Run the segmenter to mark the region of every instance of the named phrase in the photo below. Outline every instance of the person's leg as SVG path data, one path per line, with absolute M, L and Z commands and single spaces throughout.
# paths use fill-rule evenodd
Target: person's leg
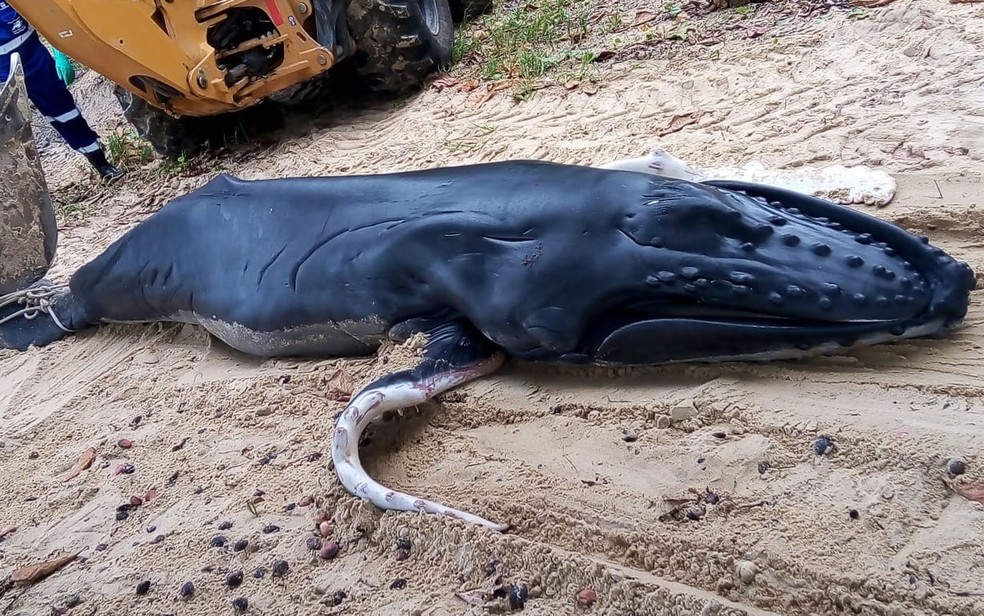
M 26 84 L 29 98 L 41 114 L 45 117 L 71 148 L 84 155 L 103 178 L 112 181 L 120 178 L 124 173 L 109 163 L 95 133 L 81 114 L 72 95 L 58 76 L 53 58 L 48 50 L 36 35 L 28 39 L 18 50 L 23 58 Z

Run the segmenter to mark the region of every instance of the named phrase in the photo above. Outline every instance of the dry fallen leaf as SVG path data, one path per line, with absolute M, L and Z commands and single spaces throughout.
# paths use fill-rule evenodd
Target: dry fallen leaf
M 90 467 L 95 459 L 97 453 L 95 447 L 89 447 L 80 457 L 74 466 L 70 470 L 64 481 L 68 481 L 77 476 Z
M 597 94 L 598 90 L 596 86 L 591 84 L 581 86 L 581 91 L 588 95 L 592 95 Z
M 952 485 L 953 490 L 958 494 L 969 500 L 972 500 L 984 505 L 984 483 L 977 483 L 971 484 L 966 484 Z
M 681 130 L 687 126 L 697 122 L 697 115 L 693 113 L 687 113 L 673 116 L 667 126 L 657 131 L 657 136 L 662 137 Z
M 348 402 L 355 388 L 354 379 L 351 374 L 343 369 L 336 369 L 334 373 L 329 377 L 327 397 L 333 401 L 342 402 Z
M 473 589 L 475 590 L 460 591 L 455 593 L 454 596 L 472 606 L 483 607 L 488 603 L 484 598 L 481 589 Z
M 470 78 L 461 81 L 457 88 L 458 91 L 465 92 L 470 92 L 476 89 L 480 86 L 480 82 L 476 79 Z
M 432 83 L 433 87 L 439 90 L 457 85 L 460 79 L 446 75 L 435 79 Z
M 572 90 L 578 87 L 579 83 L 579 82 L 571 80 L 572 81 L 568 81 L 564 84 L 564 88 L 567 90 Z
M 31 584 L 35 583 L 45 578 L 54 573 L 77 558 L 79 553 L 66 555 L 36 564 L 23 566 L 14 571 L 10 577 L 10 581 L 14 583 L 25 582 Z
M 656 13 L 652 11 L 642 10 L 637 11 L 632 23 L 631 22 L 631 27 L 637 27 L 644 24 L 648 23 L 656 19 Z

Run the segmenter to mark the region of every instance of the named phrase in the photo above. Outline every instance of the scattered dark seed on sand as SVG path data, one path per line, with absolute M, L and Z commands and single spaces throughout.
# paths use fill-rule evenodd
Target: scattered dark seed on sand
M 107 549 L 108 545 L 104 543 L 100 543 L 95 547 L 95 551 L 103 551 Z
M 309 454 L 307 458 L 308 463 L 309 462 L 314 462 L 318 460 L 322 457 L 323 454 L 319 452 L 314 452 L 310 454 Z
M 958 476 L 963 475 L 966 471 L 966 465 L 964 461 L 958 458 L 951 458 L 947 463 L 947 468 L 949 473 L 954 476 Z
M 821 456 L 829 454 L 834 449 L 834 441 L 828 436 L 822 435 L 813 442 L 812 446 L 813 450 L 817 456 Z
M 855 509 L 850 509 L 849 514 L 850 518 L 855 520 L 859 519 L 860 515 L 859 511 Z
M 402 549 L 398 549 L 396 555 L 396 561 L 402 561 L 407 560 L 410 556 L 410 550 Z
M 195 591 L 195 587 L 192 581 L 188 581 L 181 585 L 179 591 L 179 595 L 184 598 L 191 597 Z
M 576 602 L 577 606 L 583 609 L 589 608 L 597 601 L 597 593 L 594 589 L 586 587 L 581 589 L 576 596 Z
M 707 459 L 703 456 L 700 456 L 697 460 L 697 464 L 704 464 L 706 460 Z
M 274 577 L 280 577 L 286 574 L 289 570 L 289 563 L 285 560 L 277 560 L 273 565 L 271 571 L 271 575 Z
M 122 463 L 116 467 L 116 474 L 131 474 L 136 471 L 134 465 L 127 463 Z
M 118 510 L 116 513 L 116 521 L 122 521 L 127 519 L 130 513 L 126 510 Z
M 156 544 L 160 543 L 164 541 L 165 537 L 164 535 L 156 535 L 152 541 L 151 544 Z
M 403 578 L 397 578 L 391 583 L 390 588 L 395 590 L 404 589 L 407 585 L 407 580 Z
M 292 511 L 297 507 L 296 503 L 287 503 L 289 504 L 285 505 L 285 510 L 288 511 Z
M 131 420 L 130 425 L 135 427 L 136 426 L 141 423 L 143 417 L 138 415 Z
M 234 545 L 234 551 L 238 552 L 242 551 L 246 549 L 248 545 L 248 540 L 244 539 L 239 539 Z
M 712 434 L 715 438 L 722 439 L 726 438 L 727 436 L 726 432 L 721 431 L 717 431 Z
M 769 470 L 770 466 L 769 462 L 765 461 L 760 461 L 757 468 L 760 475 L 763 475 Z
M 525 603 L 528 597 L 528 589 L 525 584 L 513 585 L 509 595 L 509 602 L 510 606 L 513 610 L 525 608 Z
M 238 587 L 242 583 L 243 579 L 243 573 L 240 569 L 227 573 L 225 584 L 231 588 Z
M 145 595 L 149 591 L 151 583 L 149 580 L 143 580 L 137 584 L 136 589 L 136 594 L 141 595 Z
M 267 570 L 263 567 L 259 567 L 253 572 L 252 576 L 257 579 L 261 579 L 265 577 Z
M 189 439 L 189 437 L 185 437 L 177 444 L 173 446 L 171 450 L 172 452 L 176 452 L 182 449 L 185 445 Z
M 280 527 L 276 525 L 271 524 L 266 526 L 262 529 L 264 534 L 269 534 L 277 532 L 280 530 Z
M 508 594 L 505 588 L 498 586 L 493 590 L 492 595 L 493 599 L 501 599 L 507 597 Z
M 36 459 L 40 457 L 40 455 L 37 451 L 33 451 L 28 455 L 29 459 Z
M 63 601 L 64 607 L 70 609 L 75 607 L 82 603 L 82 601 L 78 594 L 71 594 L 66 597 Z
M 306 546 L 308 550 L 312 550 L 312 551 L 320 549 L 321 545 L 320 539 L 316 537 L 309 537 L 306 542 Z
M 705 501 L 709 504 L 713 505 L 717 504 L 720 500 L 720 498 L 717 494 L 713 492 L 709 492 L 705 497 Z
M 149 534 L 153 533 L 157 530 L 156 526 L 151 525 L 146 528 L 146 532 Z
M 699 508 L 695 507 L 691 507 L 686 510 L 686 515 L 690 520 L 697 521 L 702 517 L 703 513 Z
M 193 494 L 198 495 L 202 494 L 205 490 L 205 488 L 201 486 L 197 486 L 193 491 Z
M 244 597 L 238 597 L 232 601 L 232 605 L 237 611 L 244 612 L 248 609 L 248 600 Z
M 347 594 L 343 591 L 339 590 L 333 594 L 333 600 L 335 605 L 339 605 L 347 598 Z
M 256 497 L 261 497 L 265 495 L 265 491 L 261 489 L 259 489 L 255 491 L 253 496 Z
M 258 461 L 260 465 L 267 465 L 269 464 L 271 460 L 269 457 L 265 456 L 261 458 Z
M 172 484 L 178 479 L 179 475 L 179 471 L 175 471 L 168 479 L 168 484 Z
M 399 538 L 396 542 L 396 548 L 399 550 L 405 550 L 409 551 L 412 547 L 410 540 L 403 538 Z
M 486 566 L 486 572 L 488 575 L 492 575 L 496 573 L 501 563 L 498 559 L 492 558 L 487 561 Z
M 338 555 L 339 551 L 339 547 L 337 542 L 333 540 L 328 542 L 323 545 L 319 551 L 319 556 L 324 559 L 333 559 Z
M 215 535 L 211 540 L 211 547 L 221 547 L 225 546 L 227 542 L 227 538 L 222 535 Z
M 621 437 L 624 442 L 632 443 L 638 441 L 638 434 L 633 429 L 629 428 L 624 428 L 622 431 L 622 435 Z
M 218 524 L 218 530 L 227 530 L 231 528 L 232 528 L 233 524 L 228 521 L 224 521 Z

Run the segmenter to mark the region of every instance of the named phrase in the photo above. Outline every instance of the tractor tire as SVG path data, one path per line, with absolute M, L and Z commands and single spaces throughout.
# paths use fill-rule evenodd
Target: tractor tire
M 461 23 L 467 19 L 473 19 L 481 15 L 487 14 L 493 10 L 493 0 L 451 0 L 450 5 L 452 17 L 454 23 Z
M 356 71 L 370 91 L 380 94 L 399 95 L 421 87 L 426 77 L 450 64 L 454 39 L 454 28 L 449 0 L 351 0 L 347 8 L 347 19 L 351 35 L 355 42 L 357 51 L 352 60 Z
M 134 127 L 140 137 L 150 143 L 156 152 L 162 156 L 173 160 L 183 156 L 191 157 L 202 151 L 206 146 L 208 139 L 204 124 L 200 118 L 173 118 L 120 86 L 116 86 L 114 93 L 123 111 L 123 115 Z

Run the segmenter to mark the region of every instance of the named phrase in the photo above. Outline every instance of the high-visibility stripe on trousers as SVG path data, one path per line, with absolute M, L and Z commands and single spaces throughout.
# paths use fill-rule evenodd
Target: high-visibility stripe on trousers
M 54 60 L 51 54 L 41 41 L 36 32 L 32 32 L 30 36 L 14 51 L 18 52 L 22 59 L 28 96 L 32 103 L 69 145 L 73 149 L 84 154 L 99 150 L 98 137 L 82 116 L 71 93 L 57 75 Z M 0 60 L 0 82 L 5 82 L 9 76 L 10 62 L 10 55 L 1 55 Z

